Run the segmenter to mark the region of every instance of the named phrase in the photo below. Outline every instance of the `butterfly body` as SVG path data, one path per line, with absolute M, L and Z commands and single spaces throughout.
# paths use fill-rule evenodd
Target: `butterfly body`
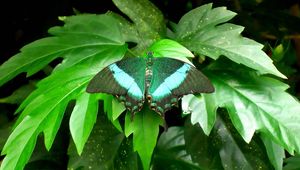
M 154 58 L 150 52 L 146 58 L 129 58 L 121 60 L 106 67 L 101 71 L 92 79 L 87 88 L 87 92 L 94 93 L 101 92 L 115 95 L 119 100 L 123 102 L 125 106 L 133 115 L 141 110 L 145 101 L 147 101 L 150 108 L 158 113 L 162 115 L 174 105 L 176 105 L 178 101 L 183 95 L 206 92 L 213 92 L 214 89 L 209 80 L 199 71 L 193 66 L 187 63 L 174 59 L 164 57 Z

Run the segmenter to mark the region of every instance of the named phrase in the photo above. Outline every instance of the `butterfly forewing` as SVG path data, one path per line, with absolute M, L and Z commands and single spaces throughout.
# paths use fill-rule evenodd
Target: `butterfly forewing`
M 118 97 L 122 101 L 124 102 L 126 108 L 134 114 L 135 112 L 139 111 L 142 107 L 144 102 L 145 86 L 145 73 L 146 63 L 145 59 L 141 58 L 127 58 L 112 64 L 106 67 L 101 71 L 92 79 L 87 88 L 87 92 L 94 93 L 99 93 L 99 92 L 112 94 Z

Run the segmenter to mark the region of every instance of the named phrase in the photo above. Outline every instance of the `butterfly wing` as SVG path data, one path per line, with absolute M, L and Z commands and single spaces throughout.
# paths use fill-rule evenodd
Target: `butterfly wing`
M 127 58 L 129 59 L 124 59 L 110 65 L 106 67 L 95 76 L 89 83 L 87 88 L 87 92 L 92 93 L 106 93 L 114 95 L 118 97 L 124 103 L 126 108 L 133 114 L 141 110 L 144 102 L 145 82 L 145 73 L 146 61 L 142 58 Z
M 153 64 L 152 69 L 153 75 L 150 86 L 147 93 L 147 97 L 151 99 L 149 103 L 151 108 L 160 114 L 164 113 L 171 108 L 171 105 L 177 104 L 178 100 L 184 95 L 189 94 L 206 93 L 213 92 L 214 88 L 208 78 L 193 66 L 187 63 L 183 62 L 179 60 L 168 58 L 153 58 Z

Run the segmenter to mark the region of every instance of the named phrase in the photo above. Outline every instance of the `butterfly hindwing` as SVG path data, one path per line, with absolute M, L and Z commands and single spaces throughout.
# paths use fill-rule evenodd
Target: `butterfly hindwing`
M 138 111 L 142 108 L 144 102 L 145 80 L 145 73 L 146 63 L 144 59 L 140 58 L 127 58 L 129 59 L 124 59 L 110 65 L 106 67 L 101 71 L 92 79 L 87 88 L 87 92 L 94 93 L 99 93 L 99 92 L 112 94 L 118 97 L 124 103 L 126 108 L 132 112 L 133 114 Z
M 187 63 L 183 62 L 179 60 L 168 58 L 153 58 L 153 62 L 152 69 L 153 74 L 151 84 L 147 94 L 151 96 L 150 107 L 154 110 L 161 114 L 162 114 L 171 108 L 171 105 L 177 104 L 179 98 L 186 94 L 191 94 L 205 92 L 211 92 L 215 90 L 209 80 L 199 71 L 193 66 Z

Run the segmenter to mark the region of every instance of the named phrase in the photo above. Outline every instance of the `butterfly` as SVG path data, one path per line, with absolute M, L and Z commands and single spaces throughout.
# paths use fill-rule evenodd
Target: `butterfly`
M 175 59 L 163 57 L 153 57 L 153 52 L 148 52 L 147 57 L 143 57 L 126 58 L 111 64 L 95 75 L 89 83 L 86 90 L 89 93 L 106 93 L 114 95 L 125 105 L 126 109 L 130 111 L 133 116 L 142 109 L 146 99 L 150 108 L 162 116 L 163 116 L 166 111 L 170 110 L 173 105 L 177 105 L 178 101 L 183 95 L 189 94 L 210 93 L 215 91 L 213 86 L 207 77 L 193 66 L 185 62 Z

